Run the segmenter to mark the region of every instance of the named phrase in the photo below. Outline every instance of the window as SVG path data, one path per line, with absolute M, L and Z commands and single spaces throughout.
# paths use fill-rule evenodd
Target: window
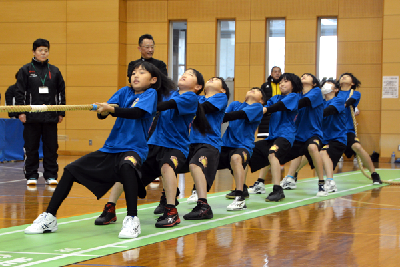
M 266 57 L 267 55 L 266 63 L 267 61 L 266 74 L 266 79 L 270 74 L 270 70 L 271 72 L 272 67 L 277 66 L 281 68 L 282 73 L 286 72 L 285 71 L 285 19 L 267 19 L 267 41 L 266 39 L 267 46 L 267 50 Z
M 337 18 L 319 18 L 318 27 L 318 32 L 319 36 L 318 41 L 318 48 L 317 75 L 319 79 L 328 78 L 336 78 L 337 72 Z
M 235 52 L 235 21 L 231 20 L 219 20 L 218 23 L 217 59 L 217 76 L 224 78 L 230 90 L 230 96 L 229 103 L 233 100 L 234 94 L 234 90 Z
M 186 68 L 186 50 L 187 28 L 187 23 L 182 21 L 177 22 L 170 22 L 170 43 L 169 68 L 169 75 L 173 81 L 177 84 L 179 77 L 185 72 Z

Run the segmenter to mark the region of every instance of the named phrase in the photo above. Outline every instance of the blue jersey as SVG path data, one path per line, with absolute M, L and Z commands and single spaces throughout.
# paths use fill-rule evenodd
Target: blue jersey
M 235 148 L 243 148 L 247 149 L 251 157 L 254 146 L 255 132 L 257 128 L 260 123 L 263 116 L 263 106 L 259 103 L 255 103 L 250 105 L 245 102 L 234 101 L 230 104 L 226 110 L 227 113 L 235 111 L 243 110 L 246 114 L 248 119 L 240 119 L 234 120 L 229 122 L 229 125 L 223 136 L 223 146 Z
M 350 107 L 347 107 L 346 110 L 347 123 L 346 124 L 347 133 L 352 132 L 350 133 L 355 133 L 355 127 L 354 129 L 353 119 L 351 114 Z M 353 106 L 354 108 L 358 106 L 361 97 L 361 93 L 357 91 L 354 91 L 352 96 L 350 97 L 356 100 L 355 104 Z M 350 90 L 348 91 L 340 91 L 344 93 L 345 93 L 346 100 L 348 99 L 350 94 Z
M 136 119 L 117 118 L 109 136 L 100 151 L 110 153 L 118 153 L 130 151 L 136 152 L 141 157 L 142 163 L 147 158 L 148 150 L 147 142 L 148 134 L 153 118 L 156 112 L 157 102 L 157 92 L 153 89 L 148 89 L 144 92 L 140 94 L 135 94 L 135 91 L 130 87 L 126 86 L 117 91 L 109 100 L 108 103 L 113 104 L 117 104 L 122 108 L 139 108 L 145 111 L 146 113 L 143 117 Z
M 338 95 L 330 100 L 324 102 L 324 109 L 330 106 L 334 106 L 337 110 L 339 112 L 329 116 L 324 117 L 323 122 L 323 144 L 328 144 L 330 141 L 335 140 L 347 145 L 347 135 L 346 124 L 347 120 L 345 108 L 346 96 L 345 92 L 339 91 Z
M 216 148 L 220 151 L 222 145 L 221 130 L 221 126 L 227 105 L 228 101 L 227 97 L 225 93 L 218 93 L 208 98 L 204 96 L 199 96 L 199 103 L 201 104 L 207 101 L 219 110 L 216 112 L 206 114 L 207 119 L 212 129 L 212 133 L 206 133 L 206 135 L 202 135 L 198 130 L 191 128 L 190 137 L 190 143 L 193 144 L 198 143 L 207 144 L 211 145 Z
M 282 101 L 285 106 L 288 110 L 282 111 L 278 111 L 271 114 L 269 125 L 269 135 L 265 140 L 273 140 L 279 137 L 282 137 L 286 139 L 293 145 L 294 139 L 295 141 L 296 129 L 295 121 L 298 111 L 298 103 L 301 96 L 297 93 L 291 93 L 287 95 L 276 95 L 269 100 L 268 101 L 266 107 L 268 107 L 280 101 Z
M 302 142 L 306 142 L 310 138 L 314 136 L 318 136 L 322 141 L 323 135 L 322 129 L 323 113 L 323 99 L 320 87 L 315 87 L 305 94 L 301 93 L 300 96 L 302 98 L 306 97 L 311 101 L 311 106 L 304 107 L 300 109 L 296 121 L 297 130 L 295 140 Z
M 196 114 L 198 105 L 198 97 L 195 93 L 190 91 L 179 94 L 179 91 L 173 91 L 169 99 L 173 99 L 177 105 L 177 109 L 169 109 L 161 112 L 155 129 L 152 135 L 148 141 L 148 144 L 150 144 L 179 150 L 187 157 L 189 153 L 189 127 Z

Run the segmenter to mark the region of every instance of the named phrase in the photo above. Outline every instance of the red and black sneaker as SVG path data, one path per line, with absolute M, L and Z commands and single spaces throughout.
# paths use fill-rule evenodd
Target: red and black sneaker
M 193 210 L 189 213 L 183 216 L 184 219 L 187 220 L 196 220 L 209 219 L 213 218 L 213 213 L 209 204 L 200 200 L 197 201 L 197 206 L 193 208 Z
M 115 211 L 115 205 L 113 205 L 109 203 L 107 203 L 104 208 L 102 213 L 95 221 L 95 225 L 107 225 L 111 223 L 116 222 L 117 219 Z
M 177 208 L 175 207 L 171 208 L 169 205 L 165 206 L 165 211 L 163 215 L 158 218 L 156 224 L 154 225 L 158 228 L 165 228 L 172 227 L 180 223 L 180 219 L 177 210 Z

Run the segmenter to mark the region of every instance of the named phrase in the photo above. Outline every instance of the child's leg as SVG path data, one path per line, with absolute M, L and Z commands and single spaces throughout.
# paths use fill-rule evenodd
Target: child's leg
M 312 143 L 307 148 L 310 155 L 313 161 L 313 164 L 315 168 L 316 172 L 317 175 L 320 181 L 324 180 L 323 175 L 323 168 L 322 159 L 317 145 Z
M 243 191 L 243 186 L 245 177 L 245 173 L 243 167 L 243 161 L 241 156 L 237 154 L 233 154 L 230 161 L 231 167 L 234 177 L 236 185 L 236 189 L 239 191 Z
M 370 172 L 370 173 L 374 173 L 375 172 L 375 168 L 368 153 L 364 150 L 360 143 L 356 142 L 351 146 L 351 147 L 355 153 L 359 156 L 363 164 Z
M 175 199 L 177 191 L 177 178 L 175 172 L 172 167 L 168 164 L 164 164 L 161 169 L 161 173 L 163 178 L 164 186 L 167 202 L 167 204 L 174 205 L 175 207 Z
M 122 186 L 124 191 L 125 191 L 125 196 L 127 207 L 127 216 L 137 216 L 137 208 L 138 186 L 138 179 L 137 174 L 133 167 L 128 165 L 129 164 L 122 164 L 122 165 L 119 171 L 119 175 L 120 177 L 123 182 L 123 184 L 119 183 L 118 184 Z
M 270 167 L 271 165 L 272 182 L 274 185 L 278 185 L 280 184 L 281 176 L 281 172 L 279 160 L 276 157 L 274 153 L 270 153 L 268 159 L 269 157 Z
M 63 174 L 57 187 L 54 192 L 52 197 L 47 208 L 46 212 L 51 213 L 55 217 L 58 210 L 62 203 L 68 195 L 72 187 L 74 181 L 76 181 L 75 177 L 66 169 L 65 169 Z
M 189 166 L 191 174 L 194 180 L 198 197 L 199 198 L 207 198 L 207 183 L 206 178 L 201 168 L 198 166 L 194 164 L 190 164 Z
M 328 154 L 326 150 L 322 150 L 320 153 L 322 158 L 323 164 L 323 165 L 327 178 L 333 178 L 333 163 Z
M 108 202 L 111 203 L 109 202 L 116 204 L 117 201 L 124 190 L 124 189 L 123 185 L 119 182 L 116 182 L 112 188 L 110 194 Z

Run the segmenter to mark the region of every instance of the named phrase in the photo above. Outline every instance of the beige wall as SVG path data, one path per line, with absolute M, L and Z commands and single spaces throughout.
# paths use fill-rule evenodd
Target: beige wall
M 392 122 L 399 115 L 398 100 L 381 100 L 382 75 L 400 75 L 400 55 L 397 48 L 400 43 L 400 32 L 398 28 L 400 17 L 400 4 L 395 0 L 306 0 L 283 0 L 278 2 L 263 0 L 203 0 L 199 1 L 163 0 L 159 1 L 145 0 L 83 0 L 34 1 L 12 0 L 0 2 L 0 68 L 2 75 L 0 81 L 0 91 L 2 95 L 8 86 L 14 83 L 14 75 L 17 69 L 31 59 L 31 43 L 37 38 L 47 38 L 51 43 L 50 61 L 61 69 L 67 84 L 67 104 L 83 104 L 107 100 L 115 90 L 126 84 L 126 68 L 129 62 L 140 57 L 137 47 L 138 37 L 146 32 L 152 34 L 156 42 L 155 58 L 168 62 L 169 22 L 173 20 L 187 20 L 187 66 L 200 70 L 206 78 L 216 75 L 216 36 L 218 19 L 236 19 L 235 88 L 235 100 L 242 100 L 247 90 L 253 86 L 259 86 L 265 81 L 265 47 L 266 19 L 271 18 L 286 18 L 286 71 L 300 75 L 305 72 L 316 73 L 317 17 L 338 16 L 338 73 L 352 72 L 362 81 L 362 99 L 360 104 L 361 114 L 358 118 L 360 138 L 368 153 L 380 151 L 382 157 L 389 157 L 400 142 L 400 127 Z M 65 121 L 60 126 L 60 150 L 75 153 L 94 150 L 101 147 L 115 120 L 98 121 L 94 113 L 84 112 L 68 112 Z M 47 16 L 39 16 L 31 10 L 38 10 Z M 88 139 L 93 139 L 93 146 L 88 145 Z

